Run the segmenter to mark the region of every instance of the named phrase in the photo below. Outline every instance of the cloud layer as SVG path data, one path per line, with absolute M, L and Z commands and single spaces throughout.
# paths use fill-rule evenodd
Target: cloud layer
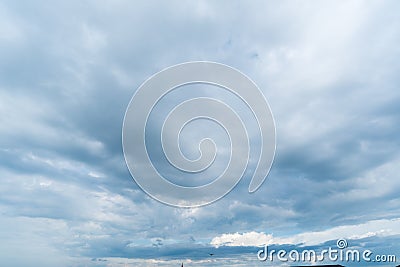
M 400 34 L 399 3 L 394 1 L 376 2 L 343 1 L 335 2 L 238 2 L 123 1 L 67 1 L 60 3 L 45 1 L 26 2 L 4 1 L 0 5 L 0 196 L 0 266 L 102 266 L 130 264 L 134 266 L 178 266 L 183 260 L 187 265 L 208 266 L 258 266 L 255 247 L 263 243 L 317 246 L 344 236 L 370 247 L 398 253 L 398 223 L 400 216 L 399 182 L 400 78 L 399 48 Z M 250 177 L 248 173 L 235 189 L 223 199 L 210 206 L 193 209 L 179 209 L 166 206 L 151 199 L 132 181 L 124 162 L 121 144 L 121 130 L 124 112 L 136 88 L 151 75 L 171 65 L 192 60 L 210 60 L 230 65 L 242 71 L 256 82 L 269 101 L 277 125 L 277 154 L 271 173 L 261 188 L 254 195 L 247 192 Z M 209 256 L 214 250 L 216 257 Z

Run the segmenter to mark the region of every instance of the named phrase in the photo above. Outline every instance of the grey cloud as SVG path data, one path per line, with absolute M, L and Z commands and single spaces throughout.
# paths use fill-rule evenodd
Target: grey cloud
M 70 261 L 81 267 L 87 258 L 152 256 L 152 242 L 157 239 L 163 240 L 159 251 L 164 258 L 197 257 L 209 250 L 208 241 L 219 234 L 255 230 L 282 235 L 327 229 L 334 226 L 360 223 L 378 218 L 399 218 L 399 210 L 397 174 L 399 115 L 399 52 L 398 48 L 400 23 L 397 15 L 398 3 L 389 1 L 364 4 L 352 1 L 315 3 L 311 4 L 288 2 L 236 2 L 232 3 L 192 2 L 103 2 L 93 1 L 56 3 L 45 1 L 20 3 L 7 1 L 0 7 L 0 159 L 0 220 L 2 224 L 0 234 L 8 249 L 1 249 L 3 264 L 15 266 L 67 266 Z M 251 77 L 263 90 L 271 106 L 277 125 L 277 155 L 271 173 L 258 192 L 248 195 L 249 172 L 227 198 L 198 210 L 181 210 L 165 206 L 147 197 L 132 180 L 123 161 L 121 146 L 121 129 L 124 111 L 134 91 L 149 76 L 165 67 L 190 60 L 213 60 L 232 65 Z M 372 237 L 361 241 L 381 249 L 397 248 L 396 237 Z M 231 264 L 243 254 L 253 253 L 254 249 L 222 248 L 220 253 L 234 257 L 208 264 Z M 196 240 L 192 251 L 186 243 L 191 236 Z M 103 262 L 89 260 L 88 265 L 101 266 Z M 27 255 L 26 260 L 16 259 L 17 254 Z M 38 243 L 38 250 L 24 244 Z M 102 175 L 98 178 L 91 176 L 90 172 Z

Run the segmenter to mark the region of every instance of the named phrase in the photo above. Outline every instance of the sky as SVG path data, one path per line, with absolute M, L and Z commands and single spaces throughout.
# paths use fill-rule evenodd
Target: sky
M 399 1 L 196 1 L 6 1 L 0 3 L 0 266 L 179 266 L 183 262 L 188 266 L 276 266 L 280 263 L 258 262 L 257 252 L 265 243 L 280 248 L 325 248 L 334 244 L 338 238 L 345 238 L 350 247 L 368 249 L 376 253 L 400 255 L 400 141 L 399 137 L 400 125 L 400 32 Z M 136 89 L 150 76 L 171 65 L 196 60 L 215 61 L 239 69 L 255 82 L 268 100 L 276 125 L 276 156 L 269 175 L 257 192 L 248 194 L 250 178 L 249 172 L 227 196 L 210 205 L 190 209 L 167 206 L 149 197 L 134 182 L 125 164 L 121 136 L 125 111 Z M 196 152 L 199 131 L 213 134 L 224 145 L 223 134 L 217 126 L 206 124 L 189 129 L 184 143 L 188 154 Z M 171 95 L 153 116 L 155 129 L 159 115 L 182 96 Z M 150 146 L 157 161 L 162 159 L 154 141 Z M 215 97 L 224 94 L 208 88 L 201 92 Z M 150 127 L 150 139 L 159 131 Z M 160 164 L 161 171 L 168 173 L 168 168 Z M 369 263 L 369 266 L 395 266 Z

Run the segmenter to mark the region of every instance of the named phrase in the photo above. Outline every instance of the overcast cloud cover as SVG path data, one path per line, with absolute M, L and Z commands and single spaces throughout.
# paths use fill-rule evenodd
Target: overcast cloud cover
M 400 2 L 396 1 L 279 1 L 115 1 L 0 1 L 0 266 L 166 266 L 178 266 L 183 261 L 189 266 L 267 266 L 257 261 L 257 247 L 265 243 L 281 246 L 326 247 L 339 238 L 347 238 L 350 246 L 360 246 L 377 252 L 400 255 L 400 104 Z M 192 60 L 209 60 L 231 65 L 252 78 L 264 92 L 274 114 L 277 130 L 277 154 L 270 174 L 257 193 L 247 194 L 250 177 L 246 176 L 230 194 L 212 205 L 194 209 L 171 208 L 150 198 L 133 182 L 123 159 L 121 140 L 121 130 L 124 112 L 136 88 L 151 75 L 171 65 Z

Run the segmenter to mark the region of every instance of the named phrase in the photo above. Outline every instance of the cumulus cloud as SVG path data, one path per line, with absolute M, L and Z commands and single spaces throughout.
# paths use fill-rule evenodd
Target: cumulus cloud
M 259 246 L 268 245 L 272 243 L 273 241 L 272 235 L 268 235 L 264 233 L 250 232 L 246 233 L 242 233 L 226 234 L 216 237 L 211 240 L 210 244 L 217 247 L 222 246 Z
M 311 246 L 320 245 L 328 241 L 343 238 L 357 240 L 377 236 L 383 237 L 400 235 L 400 219 L 393 219 L 391 220 L 375 220 L 356 225 L 344 225 L 316 232 L 306 232 L 292 236 L 287 237 L 275 236 L 260 232 L 251 232 L 227 234 L 223 234 L 212 239 L 210 244 L 216 247 L 225 246 L 236 246 L 240 247 L 251 246 L 255 247 L 274 244 L 277 245 L 292 245 Z

